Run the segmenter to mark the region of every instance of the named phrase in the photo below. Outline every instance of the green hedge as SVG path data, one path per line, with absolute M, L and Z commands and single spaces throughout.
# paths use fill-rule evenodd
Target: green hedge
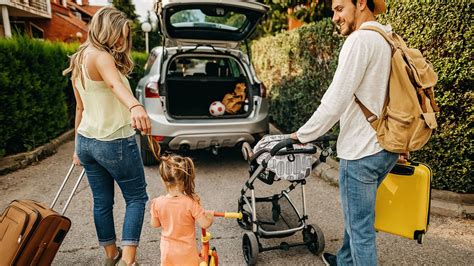
M 79 44 L 54 43 L 47 41 L 32 40 L 24 37 L 16 37 L 12 39 L 0 38 L 0 100 L 2 108 L 0 115 L 0 157 L 7 155 L 31 150 L 51 140 L 69 129 L 73 128 L 75 111 L 75 101 L 72 88 L 68 77 L 61 76 L 62 70 L 66 68 L 68 63 L 68 55 L 74 53 Z M 143 73 L 143 66 L 147 56 L 139 53 L 133 53 L 134 60 L 138 63 L 135 69 L 130 82 L 134 90 L 138 79 Z
M 0 115 L 0 156 L 32 149 L 50 140 L 65 131 L 68 127 L 68 119 L 65 89 L 68 82 L 66 78 L 61 75 L 61 70 L 66 67 L 66 57 L 70 46 L 38 41 L 34 41 L 20 37 L 16 39 L 0 39 L 0 100 L 2 107 L 2 111 Z
M 282 33 L 272 37 L 266 37 L 254 42 L 252 46 L 253 62 L 258 76 L 268 88 L 271 103 L 270 108 L 271 117 L 279 127 L 288 132 L 296 130 L 305 122 L 318 106 L 325 90 L 330 84 L 337 62 L 337 55 L 343 40 L 333 33 L 334 27 L 329 18 L 315 24 L 309 24 L 295 30 Z
M 439 126 L 429 143 L 421 150 L 412 154 L 413 159 L 428 163 L 434 171 L 433 188 L 470 193 L 474 192 L 474 182 L 472 170 L 473 146 L 473 88 L 472 10 L 473 4 L 468 1 L 442 1 L 435 4 L 425 1 L 389 1 L 387 13 L 379 19 L 384 23 L 390 23 L 395 31 L 403 37 L 410 46 L 419 48 L 432 63 L 439 76 L 439 82 L 435 89 L 436 97 L 441 108 L 441 112 L 438 117 Z M 335 70 L 337 57 L 342 39 L 334 35 L 329 19 L 293 31 L 262 39 L 253 44 L 253 60 L 259 76 L 265 84 L 270 87 L 271 111 L 272 118 L 279 127 L 287 131 L 296 130 L 309 118 L 319 103 L 321 96 L 327 88 Z M 410 17 L 410 23 L 405 19 Z
M 389 12 L 380 19 L 384 23 L 389 22 L 395 31 L 404 37 L 409 46 L 419 48 L 432 63 L 439 77 L 438 83 L 435 89 L 436 97 L 441 109 L 438 119 L 439 127 L 426 147 L 420 151 L 413 154 L 415 159 L 427 163 L 433 168 L 435 175 L 433 184 L 436 188 L 453 190 L 459 192 L 474 192 L 474 179 L 472 169 L 474 131 L 473 124 L 474 117 L 473 68 L 473 32 L 472 25 L 473 17 L 472 13 L 473 5 L 472 1 L 437 1 L 437 5 L 426 1 L 389 1 Z M 410 18 L 410 24 L 405 18 Z

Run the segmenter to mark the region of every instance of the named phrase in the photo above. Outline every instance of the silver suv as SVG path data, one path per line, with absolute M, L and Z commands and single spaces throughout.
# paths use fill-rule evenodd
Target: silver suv
M 145 67 L 145 76 L 140 80 L 136 90 L 136 96 L 145 107 L 152 121 L 152 137 L 159 142 L 164 149 L 185 151 L 210 148 L 216 155 L 219 147 L 233 147 L 245 142 L 253 143 L 269 132 L 268 111 L 268 102 L 266 98 L 266 89 L 256 76 L 250 60 L 250 56 L 239 49 L 244 44 L 248 46 L 246 41 L 253 31 L 263 15 L 267 12 L 268 7 L 254 1 L 230 0 L 164 0 L 156 3 L 156 10 L 159 20 L 159 26 L 165 40 L 165 45 L 152 49 Z M 210 114 L 210 105 L 215 101 L 222 101 L 225 95 L 233 92 L 238 83 L 245 83 L 246 100 L 238 112 L 214 116 Z M 145 138 L 141 137 L 140 142 L 142 159 L 145 165 L 153 164 L 154 160 Z

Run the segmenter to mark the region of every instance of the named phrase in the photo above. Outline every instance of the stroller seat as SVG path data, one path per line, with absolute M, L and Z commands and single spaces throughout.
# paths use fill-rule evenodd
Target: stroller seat
M 270 152 L 281 140 L 288 139 L 290 135 L 267 135 L 260 140 L 253 149 L 252 149 L 248 143 L 244 143 L 242 146 L 243 157 L 249 162 L 249 171 L 251 176 L 260 164 L 264 163 L 265 171 L 259 174 L 257 178 L 265 183 L 271 185 L 274 181 L 282 179 L 290 181 L 295 181 L 304 179 L 310 175 L 313 167 L 313 158 L 312 154 L 316 153 L 316 148 L 310 144 L 302 144 L 300 143 L 291 145 L 273 155 Z M 266 162 L 263 160 L 269 156 L 272 157 Z

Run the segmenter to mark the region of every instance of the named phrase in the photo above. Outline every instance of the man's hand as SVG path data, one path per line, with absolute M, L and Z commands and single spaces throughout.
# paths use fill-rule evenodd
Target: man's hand
M 409 152 L 405 153 L 403 153 L 399 154 L 399 156 L 398 163 L 402 164 L 406 164 L 409 158 Z
M 292 132 L 294 133 L 291 133 L 290 137 L 291 139 L 299 141 L 298 137 L 297 136 L 296 132 Z

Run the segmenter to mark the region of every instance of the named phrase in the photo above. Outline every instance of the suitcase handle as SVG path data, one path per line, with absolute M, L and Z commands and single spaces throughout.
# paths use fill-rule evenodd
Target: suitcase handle
M 83 169 L 75 184 L 61 213 L 59 214 L 64 215 L 79 185 L 83 178 L 85 173 L 85 169 Z M 73 163 L 70 168 L 61 185 L 56 195 L 51 204 L 50 208 L 53 209 L 59 197 L 63 190 L 65 185 L 69 179 L 73 170 L 75 167 L 74 163 Z

